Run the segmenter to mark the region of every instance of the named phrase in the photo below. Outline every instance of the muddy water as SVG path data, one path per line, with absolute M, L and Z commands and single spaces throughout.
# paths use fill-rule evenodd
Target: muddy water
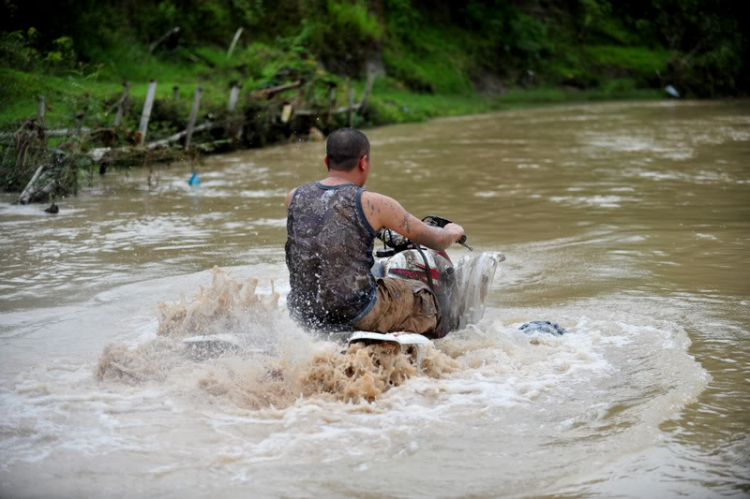
M 476 250 L 501 250 L 507 257 L 494 280 L 484 321 L 437 343 L 416 366 L 388 363 L 390 388 L 381 383 L 387 352 L 342 354 L 339 346 L 311 338 L 292 324 L 283 307 L 288 285 L 283 252 L 285 237 L 283 196 L 290 188 L 323 175 L 321 143 L 305 143 L 215 157 L 199 166 L 200 188 L 188 188 L 189 166 L 154 167 L 150 188 L 145 168 L 106 175 L 77 198 L 60 201 L 61 214 L 47 217 L 39 207 L 0 206 L 0 497 L 248 497 L 541 497 L 706 497 L 750 494 L 750 105 L 746 102 L 660 103 L 558 107 L 460 118 L 371 130 L 373 173 L 367 188 L 392 195 L 414 214 L 437 213 L 461 222 Z M 197 361 L 180 352 L 179 336 L 194 331 L 235 332 L 267 353 Z M 558 321 L 570 331 L 566 337 L 523 336 L 516 327 L 533 318 Z M 191 330 L 159 335 L 182 308 L 192 312 Z M 251 277 L 258 279 L 253 298 L 247 292 Z M 364 372 L 355 385 L 346 372 Z M 381 368 L 366 363 L 381 354 Z M 274 307 L 271 281 L 280 303 Z M 227 272 L 210 273 L 215 264 Z

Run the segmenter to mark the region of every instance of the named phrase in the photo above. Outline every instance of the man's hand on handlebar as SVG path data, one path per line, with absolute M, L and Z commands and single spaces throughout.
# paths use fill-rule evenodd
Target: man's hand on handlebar
M 458 242 L 464 235 L 464 231 L 463 227 L 455 223 L 448 223 L 443 229 L 448 232 L 451 236 L 451 242 Z

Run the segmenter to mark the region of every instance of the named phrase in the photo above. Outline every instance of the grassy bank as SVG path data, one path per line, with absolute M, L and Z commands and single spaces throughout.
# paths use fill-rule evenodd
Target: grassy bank
M 361 127 L 421 121 L 435 117 L 465 115 L 532 106 L 590 101 L 658 98 L 663 95 L 660 90 L 639 88 L 634 80 L 627 78 L 615 79 L 600 87 L 588 89 L 558 86 L 540 86 L 510 89 L 492 94 L 473 92 L 417 92 L 393 77 L 382 75 L 376 78 L 365 112 L 354 115 L 354 126 Z M 0 130 L 15 131 L 24 123 L 36 123 L 37 95 L 44 95 L 46 103 L 45 126 L 49 129 L 73 128 L 78 116 L 84 116 L 83 125 L 91 130 L 110 130 L 122 89 L 118 76 L 99 73 L 59 75 L 0 68 L 3 102 L 0 108 Z M 129 89 L 129 109 L 115 134 L 97 136 L 93 133 L 66 139 L 29 140 L 19 145 L 10 143 L 0 146 L 4 161 L 0 173 L 3 190 L 20 191 L 26 185 L 39 164 L 52 162 L 60 166 L 39 180 L 40 185 L 56 177 L 60 184 L 56 191 L 58 197 L 76 193 L 78 185 L 86 182 L 96 169 L 104 167 L 89 156 L 92 149 L 104 147 L 133 147 L 136 143 L 133 134 L 137 127 L 148 86 L 148 78 L 132 82 Z M 162 139 L 184 129 L 190 110 L 194 88 L 199 84 L 203 87 L 200 121 L 231 119 L 225 110 L 230 85 L 239 80 L 233 65 L 226 61 L 222 68 L 219 61 L 206 68 L 196 68 L 200 77 L 182 67 L 150 65 L 148 74 L 157 81 L 156 99 L 146 141 Z M 242 137 L 235 136 L 218 149 L 254 147 L 286 140 L 304 138 L 314 125 L 325 133 L 347 124 L 345 113 L 330 120 L 293 119 L 285 125 L 280 124 L 280 106 L 257 101 L 252 91 L 274 84 L 286 83 L 298 77 L 296 72 L 280 77 L 278 67 L 268 68 L 257 80 L 246 80 L 235 118 L 245 122 Z M 122 166 L 149 164 L 162 158 L 173 159 L 195 157 L 176 144 L 168 153 L 159 155 L 136 148 L 136 153 L 109 163 Z M 314 69 L 306 75 L 336 85 L 336 105 L 345 106 L 348 101 L 344 77 L 327 73 L 310 61 Z M 328 95 L 314 91 L 305 96 L 307 106 L 328 105 Z M 275 103 L 292 102 L 298 97 L 295 90 L 280 93 Z M 197 136 L 197 143 L 230 136 L 228 131 L 220 138 L 206 131 Z M 365 82 L 354 80 L 350 83 L 358 100 L 364 91 Z M 65 148 L 65 156 L 51 161 L 53 148 Z M 173 87 L 179 87 L 179 98 L 174 98 Z M 17 161 L 23 152 L 23 161 Z
M 661 89 L 638 88 L 632 79 L 624 78 L 611 80 L 601 87 L 585 89 L 561 86 L 544 86 L 511 89 L 492 95 L 477 93 L 421 93 L 413 91 L 394 78 L 383 76 L 376 78 L 366 114 L 356 117 L 359 126 L 368 126 L 421 121 L 434 117 L 465 115 L 507 109 L 552 104 L 610 100 L 653 99 L 665 96 Z M 4 84 L 2 105 L 0 105 L 0 129 L 12 130 L 24 120 L 32 118 L 37 114 L 37 95 L 45 95 L 47 109 L 45 119 L 49 128 L 65 128 L 73 125 L 76 114 L 83 112 L 87 114 L 86 124 L 105 126 L 114 116 L 117 101 L 122 93 L 122 84 L 115 79 L 98 76 L 60 76 L 28 73 L 0 67 L 0 80 Z M 150 136 L 158 137 L 176 131 L 188 116 L 195 85 L 202 84 L 202 107 L 207 112 L 221 110 L 226 104 L 231 77 L 215 78 L 211 81 L 196 82 L 195 76 L 176 74 L 158 70 L 151 74 L 157 81 L 156 98 L 158 102 L 173 104 L 169 109 L 157 109 L 149 131 Z M 148 88 L 148 79 L 131 82 L 129 94 L 133 100 L 125 125 L 135 128 L 139 113 Z M 337 102 L 342 106 L 346 104 L 346 96 L 343 90 L 344 79 L 330 75 L 330 79 L 339 81 L 340 87 L 337 93 Z M 365 83 L 361 81 L 354 81 L 355 96 L 361 96 Z M 164 123 L 162 113 L 170 112 L 175 118 L 174 122 Z M 178 101 L 173 99 L 173 89 L 176 85 L 180 88 Z M 286 97 L 293 98 L 293 92 L 288 92 Z M 250 89 L 245 88 L 243 93 L 250 93 Z
M 365 124 L 413 121 L 446 114 L 463 114 L 530 104 L 652 96 L 669 84 L 688 97 L 738 95 L 748 89 L 750 45 L 741 3 L 736 0 L 696 2 L 669 0 L 621 3 L 608 0 L 468 0 L 464 2 L 409 0 L 293 0 L 285 3 L 262 0 L 114 0 L 107 2 L 62 0 L 54 15 L 40 17 L 33 2 L 5 0 L 7 14 L 0 21 L 0 129 L 8 129 L 35 113 L 35 95 L 42 92 L 48 100 L 48 122 L 63 127 L 73 122 L 75 114 L 84 113 L 93 123 L 106 124 L 110 103 L 118 101 L 122 81 L 132 82 L 133 111 L 143 100 L 149 79 L 158 79 L 157 99 L 166 101 L 178 85 L 183 98 L 156 112 L 154 127 L 174 130 L 181 126 L 175 118 L 186 114 L 195 84 L 202 84 L 204 109 L 215 114 L 222 109 L 231 82 L 241 82 L 246 92 L 300 78 L 338 84 L 338 102 L 345 105 L 344 77 L 353 78 L 361 90 L 367 67 L 373 64 L 388 76 L 378 80 Z M 226 51 L 238 27 L 245 30 L 230 58 Z M 325 94 L 305 97 L 309 101 L 327 99 Z
M 738 1 L 681 2 L 674 0 L 620 3 L 603 0 L 469 0 L 464 2 L 409 0 L 293 0 L 285 3 L 262 0 L 114 0 L 104 3 L 89 0 L 62 0 L 54 15 L 40 16 L 33 2 L 5 0 L 7 15 L 0 19 L 0 134 L 6 138 L 1 144 L 0 189 L 19 190 L 42 162 L 91 169 L 91 148 L 138 149 L 133 155 L 117 158 L 122 165 L 155 160 L 153 154 L 138 147 L 137 128 L 150 79 L 159 82 L 146 141 L 161 139 L 184 130 L 197 84 L 203 91 L 198 122 L 220 125 L 202 132 L 195 142 L 211 143 L 211 150 L 260 146 L 306 136 L 315 127 L 326 133 L 348 122 L 346 113 L 331 114 L 330 89 L 337 107 L 347 107 L 349 81 L 359 101 L 367 74 L 379 73 L 366 109 L 354 116 L 355 127 L 419 121 L 440 116 L 464 115 L 518 107 L 586 101 L 659 98 L 669 84 L 686 96 L 740 95 L 748 89 L 750 44 Z M 39 134 L 41 123 L 35 119 L 39 94 L 46 98 L 44 125 L 48 129 L 72 128 L 79 121 L 92 132 L 67 139 L 51 139 Z M 118 128 L 111 128 L 125 81 L 131 83 L 125 117 Z M 302 86 L 270 97 L 256 91 L 302 80 Z M 243 89 L 235 112 L 227 112 L 228 90 L 239 82 Z M 239 27 L 245 30 L 231 56 L 226 49 Z M 284 105 L 308 111 L 282 119 Z M 164 158 L 184 153 L 179 143 L 174 143 Z M 173 87 L 179 87 L 179 98 L 173 98 Z

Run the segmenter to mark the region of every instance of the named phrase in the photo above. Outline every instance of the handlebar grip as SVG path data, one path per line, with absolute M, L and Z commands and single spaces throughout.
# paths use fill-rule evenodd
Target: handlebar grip
M 444 228 L 447 224 L 452 223 L 451 220 L 435 215 L 429 215 L 422 219 L 426 224 L 440 228 Z
M 473 251 L 473 248 L 467 244 L 466 243 L 467 238 L 464 234 L 457 242 L 459 244 L 465 247 L 471 251 Z

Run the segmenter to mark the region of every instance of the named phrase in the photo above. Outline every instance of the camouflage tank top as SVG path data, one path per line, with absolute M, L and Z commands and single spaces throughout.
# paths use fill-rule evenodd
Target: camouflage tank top
M 377 294 L 376 282 L 371 273 L 375 232 L 365 217 L 362 206 L 361 197 L 365 190 L 353 184 L 329 186 L 316 182 L 303 185 L 297 189 L 289 205 L 287 223 L 288 238 L 285 247 L 287 265 L 290 275 L 291 290 L 287 303 L 293 318 L 307 327 L 317 329 L 349 327 L 367 314 L 374 305 Z

